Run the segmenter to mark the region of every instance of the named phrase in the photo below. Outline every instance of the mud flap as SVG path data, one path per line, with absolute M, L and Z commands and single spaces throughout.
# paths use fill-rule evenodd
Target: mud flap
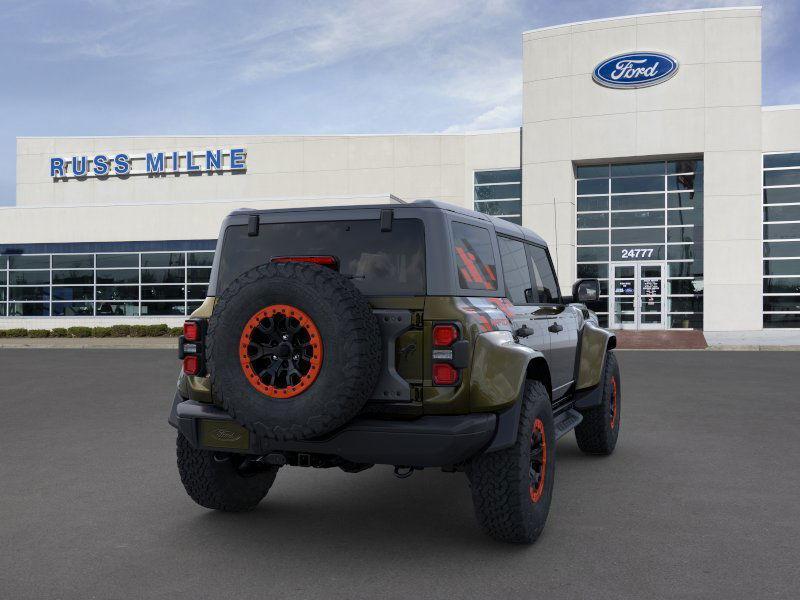
M 484 452 L 492 452 L 505 449 L 511 447 L 515 442 L 519 425 L 522 402 L 522 397 L 524 393 L 524 385 L 518 400 L 511 407 L 498 414 L 497 427 L 493 441 Z
M 574 408 L 579 411 L 589 409 L 601 405 L 603 398 L 603 387 L 602 383 L 592 388 L 576 391 L 573 397 L 575 401 L 573 407 Z

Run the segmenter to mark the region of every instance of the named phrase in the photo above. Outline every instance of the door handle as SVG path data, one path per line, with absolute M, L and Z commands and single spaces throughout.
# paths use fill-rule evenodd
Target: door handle
M 557 333 L 563 330 L 563 326 L 562 326 L 556 322 L 555 322 L 548 327 L 548 331 L 552 333 Z
M 514 331 L 514 336 L 521 338 L 529 337 L 535 333 L 535 331 L 527 326 L 528 325 L 524 325 L 518 329 Z

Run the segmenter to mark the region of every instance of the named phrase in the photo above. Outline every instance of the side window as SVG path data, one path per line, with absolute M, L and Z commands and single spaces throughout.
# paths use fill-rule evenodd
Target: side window
M 506 288 L 511 302 L 516 305 L 530 304 L 532 300 L 532 288 L 525 248 L 522 242 L 498 236 L 498 240 L 501 256 L 501 260 Z
M 497 279 L 494 254 L 489 231 L 485 228 L 454 222 L 452 228 L 455 255 L 458 272 L 459 284 L 462 289 L 475 290 L 497 290 Z
M 536 294 L 538 302 L 545 303 L 560 303 L 560 295 L 555 275 L 546 249 L 535 245 L 526 244 L 531 267 L 535 281 Z

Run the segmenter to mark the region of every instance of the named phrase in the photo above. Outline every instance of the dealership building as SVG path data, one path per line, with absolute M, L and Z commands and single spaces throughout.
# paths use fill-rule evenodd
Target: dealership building
M 602 298 L 592 307 L 610 327 L 638 329 L 701 329 L 710 332 L 800 328 L 800 106 L 762 106 L 762 11 L 759 7 L 684 11 L 622 17 L 542 28 L 523 33 L 523 118 L 519 128 L 461 134 L 281 136 L 268 135 L 131 137 L 18 138 L 16 206 L 0 209 L 0 328 L 111 324 L 119 322 L 177 323 L 204 299 L 220 222 L 231 209 L 391 202 L 390 194 L 408 201 L 429 197 L 496 215 L 533 229 L 548 241 L 564 293 L 576 278 L 595 277 L 601 280 Z

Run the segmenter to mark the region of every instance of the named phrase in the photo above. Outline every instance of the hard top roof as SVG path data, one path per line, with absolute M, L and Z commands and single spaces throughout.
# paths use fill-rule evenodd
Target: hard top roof
M 322 211 L 358 210 L 369 209 L 391 209 L 398 212 L 402 212 L 406 210 L 423 208 L 440 210 L 471 217 L 492 223 L 496 232 L 520 238 L 526 238 L 542 245 L 546 245 L 545 240 L 533 231 L 500 218 L 488 215 L 453 204 L 437 200 L 424 199 L 407 202 L 397 200 L 397 202 L 378 204 L 365 204 L 330 206 L 312 206 L 292 208 L 260 209 L 252 209 L 244 208 L 233 211 L 231 215 L 245 214 L 304 213 Z

